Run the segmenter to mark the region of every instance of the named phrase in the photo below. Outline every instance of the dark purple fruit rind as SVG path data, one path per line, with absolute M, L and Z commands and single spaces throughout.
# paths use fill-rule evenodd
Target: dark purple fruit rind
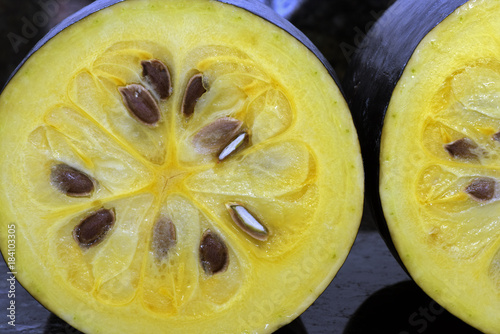
M 359 136 L 365 171 L 365 183 L 367 208 L 372 215 L 381 234 L 389 248 L 400 264 L 404 267 L 397 253 L 391 238 L 383 213 L 379 191 L 379 165 L 380 143 L 384 119 L 392 94 L 408 62 L 421 40 L 436 26 L 468 0 L 397 0 L 375 24 L 368 33 L 356 52 L 343 81 L 344 92 Z

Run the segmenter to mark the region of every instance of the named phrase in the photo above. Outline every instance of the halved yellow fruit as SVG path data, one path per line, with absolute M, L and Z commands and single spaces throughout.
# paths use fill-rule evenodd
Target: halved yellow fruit
M 1 249 L 7 258 L 7 226 L 15 225 L 17 278 L 35 298 L 67 322 L 87 333 L 268 333 L 294 319 L 324 290 L 343 263 L 354 240 L 361 217 L 363 189 L 362 165 L 356 134 L 348 108 L 330 72 L 312 51 L 287 31 L 242 8 L 214 1 L 130 0 L 111 5 L 69 25 L 35 52 L 14 76 L 0 97 L 0 184 Z M 254 10 L 267 18 L 275 14 L 256 4 Z
M 468 2 L 443 21 L 422 40 L 407 65 L 393 93 L 385 118 L 381 141 L 380 170 L 380 191 L 384 212 L 394 244 L 405 266 L 418 284 L 434 299 L 463 320 L 488 333 L 500 333 L 500 136 L 500 2 L 482 0 Z

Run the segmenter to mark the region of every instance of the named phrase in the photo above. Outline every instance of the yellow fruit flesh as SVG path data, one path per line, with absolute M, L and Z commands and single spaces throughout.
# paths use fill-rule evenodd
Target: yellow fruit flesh
M 394 92 L 385 119 L 381 147 L 381 182 L 380 189 L 384 211 L 396 248 L 411 275 L 431 297 L 461 318 L 487 333 L 500 333 L 500 220 L 499 163 L 500 143 L 493 137 L 500 129 L 500 20 L 500 3 L 493 1 L 469 1 L 441 23 L 423 39 L 411 58 Z M 474 198 L 465 189 L 481 176 L 496 179 L 495 195 L 492 199 L 483 201 Z M 446 150 L 446 145 L 468 137 L 477 147 L 472 149 L 472 158 L 454 157 Z
M 34 54 L 10 82 L 0 97 L 1 250 L 6 258 L 8 224 L 16 225 L 16 268 L 18 279 L 36 299 L 80 330 L 91 333 L 215 333 L 270 332 L 297 316 L 325 289 L 345 259 L 355 237 L 362 210 L 362 168 L 355 131 L 343 97 L 321 62 L 297 40 L 273 25 L 241 9 L 211 1 L 127 1 L 101 11 L 64 30 Z M 147 127 L 129 115 L 117 88 L 132 83 L 142 83 L 140 61 L 157 58 L 168 66 L 173 80 L 173 96 L 159 103 L 162 117 L 157 127 Z M 198 130 L 226 115 L 241 120 L 250 133 L 250 144 L 220 163 L 213 155 L 196 153 L 192 141 Z M 85 250 L 77 244 L 72 232 L 82 219 L 102 207 L 116 210 L 116 222 L 102 242 Z M 96 179 L 97 187 L 90 197 L 68 197 L 50 183 L 51 166 L 63 162 Z M 229 265 L 224 272 L 208 275 L 200 265 L 199 242 L 207 228 L 217 233 L 228 247 Z M 241 202 L 270 230 L 267 241 L 257 241 L 234 224 L 225 206 L 229 202 Z M 157 218 L 168 217 L 176 227 L 177 241 L 162 263 L 153 255 L 152 232 Z M 190 76 L 201 71 L 209 89 L 198 101 L 193 115 L 187 120 L 180 112 L 183 93 Z

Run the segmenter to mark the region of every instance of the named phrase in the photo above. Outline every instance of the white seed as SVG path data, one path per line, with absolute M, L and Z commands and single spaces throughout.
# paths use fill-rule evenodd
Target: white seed
M 258 240 L 263 241 L 267 240 L 268 236 L 268 231 L 266 227 L 262 224 L 242 205 L 238 203 L 227 203 L 226 206 L 229 212 L 232 219 L 241 229 L 252 237 Z
M 218 157 L 219 161 L 223 160 L 233 153 L 244 144 L 247 139 L 248 136 L 246 132 L 244 132 L 240 134 L 225 147 L 221 152 Z

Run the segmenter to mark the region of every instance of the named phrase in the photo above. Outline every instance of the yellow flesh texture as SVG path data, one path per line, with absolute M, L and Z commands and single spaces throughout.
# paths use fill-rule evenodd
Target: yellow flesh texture
M 500 3 L 496 1 L 470 1 L 450 15 L 423 39 L 411 58 L 394 92 L 385 119 L 381 147 L 381 180 L 380 189 L 384 211 L 395 246 L 410 274 L 430 296 L 456 315 L 487 333 L 500 333 L 500 142 L 493 137 L 500 129 Z M 477 200 L 466 191 L 467 187 L 476 180 L 488 176 L 496 181 L 494 196 L 488 200 Z M 477 147 L 471 150 L 476 157 L 468 158 L 453 157 L 445 146 L 463 138 L 471 139 Z
M 16 225 L 16 269 L 19 281 L 44 305 L 77 328 L 87 333 L 269 333 L 304 311 L 327 286 L 344 261 L 353 242 L 361 218 L 363 185 L 362 167 L 357 139 L 347 105 L 327 70 L 309 50 L 283 30 L 239 8 L 212 1 L 127 1 L 103 10 L 65 29 L 33 55 L 11 81 L 0 98 L 0 187 L 1 249 L 7 258 L 7 225 Z M 140 61 L 158 58 L 170 68 L 174 94 L 160 103 L 161 119 L 157 127 L 144 126 L 127 112 L 117 87 L 142 82 Z M 217 119 L 228 116 L 241 120 L 251 137 L 248 145 L 220 163 L 213 154 L 198 154 L 191 141 L 199 130 Z M 85 250 L 73 238 L 73 229 L 89 214 L 103 207 L 116 210 L 116 223 L 100 243 Z M 65 163 L 96 179 L 97 187 L 90 197 L 68 197 L 50 183 L 50 168 L 57 163 Z M 199 247 L 203 233 L 209 229 L 219 235 L 228 248 L 229 263 L 226 270 L 209 276 L 200 265 Z M 224 204 L 231 202 L 243 203 L 270 232 L 267 241 L 256 240 L 235 225 Z M 168 217 L 176 227 L 177 242 L 162 261 L 155 258 L 152 240 L 153 227 L 159 217 Z M 200 71 L 209 90 L 197 101 L 193 116 L 186 118 L 179 112 L 188 78 Z

